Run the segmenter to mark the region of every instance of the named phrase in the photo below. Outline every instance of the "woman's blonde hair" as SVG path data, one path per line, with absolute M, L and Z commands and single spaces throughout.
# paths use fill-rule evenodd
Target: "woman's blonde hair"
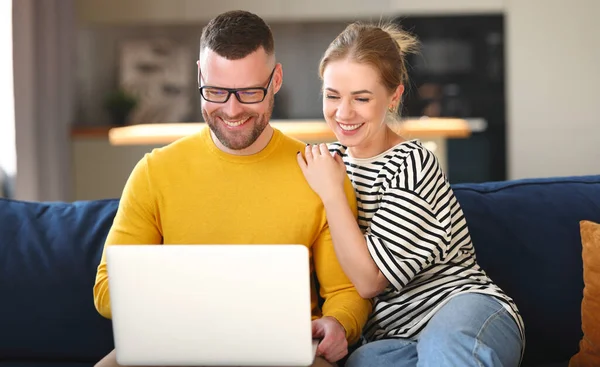
M 394 24 L 388 23 L 378 25 L 356 22 L 347 26 L 344 31 L 332 41 L 321 60 L 319 67 L 319 75 L 322 80 L 324 71 L 328 64 L 335 61 L 346 60 L 368 64 L 375 68 L 380 75 L 381 81 L 389 93 L 393 93 L 399 85 L 405 85 L 408 80 L 408 75 L 405 56 L 418 50 L 418 39 Z M 391 113 L 397 116 L 400 100 Z

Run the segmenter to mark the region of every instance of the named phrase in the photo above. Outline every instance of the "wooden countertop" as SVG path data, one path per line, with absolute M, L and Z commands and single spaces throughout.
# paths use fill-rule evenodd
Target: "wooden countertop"
M 109 142 L 113 145 L 157 145 L 168 144 L 180 138 L 194 133 L 203 127 L 206 123 L 164 123 L 160 124 L 146 124 L 109 128 L 108 133 Z M 468 138 L 471 134 L 471 128 L 466 120 L 458 119 L 450 119 L 427 118 L 423 119 L 406 119 L 394 129 L 406 138 Z M 303 120 L 273 120 L 270 124 L 282 132 L 299 140 L 307 142 L 331 142 L 337 139 L 324 121 L 318 120 L 309 121 Z M 75 136 L 86 136 L 84 130 Z M 97 131 L 106 131 L 106 128 L 98 128 Z

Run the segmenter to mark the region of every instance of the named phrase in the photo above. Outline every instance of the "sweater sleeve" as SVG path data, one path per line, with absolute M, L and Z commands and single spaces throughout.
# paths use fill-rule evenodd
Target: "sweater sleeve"
M 108 319 L 112 318 L 106 260 L 106 247 L 114 244 L 127 245 L 152 244 L 162 244 L 162 238 L 157 207 L 151 187 L 148 165 L 148 154 L 138 162 L 133 170 L 124 188 L 115 218 L 107 236 L 100 263 L 97 268 L 97 272 L 93 291 L 94 303 L 97 310 L 101 315 Z
M 330 316 L 338 320 L 345 329 L 347 339 L 349 344 L 356 343 L 359 339 L 365 324 L 372 309 L 372 302 L 361 297 L 354 286 L 344 273 L 335 253 L 329 228 L 326 224 L 313 246 L 313 259 L 316 273 L 320 286 L 320 294 L 324 301 L 322 309 L 323 316 Z M 352 212 L 357 216 L 357 209 L 355 195 L 352 187 L 348 179 L 345 186 L 347 196 Z

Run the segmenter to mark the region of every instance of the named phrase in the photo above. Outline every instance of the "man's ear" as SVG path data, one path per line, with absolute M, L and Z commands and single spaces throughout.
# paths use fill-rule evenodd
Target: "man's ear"
M 282 65 L 278 62 L 275 67 L 276 69 L 274 73 L 272 83 L 273 83 L 274 91 L 275 94 L 281 89 L 283 81 L 283 74 Z
M 200 84 L 200 60 L 197 60 L 196 65 L 197 63 L 197 82 L 199 86 Z

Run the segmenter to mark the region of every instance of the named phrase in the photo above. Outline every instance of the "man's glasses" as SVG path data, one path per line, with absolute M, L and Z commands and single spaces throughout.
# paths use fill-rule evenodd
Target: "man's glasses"
M 271 83 L 276 68 L 274 68 L 271 73 L 266 88 L 259 87 L 243 88 L 225 88 L 210 86 L 205 86 L 199 87 L 200 94 L 206 101 L 216 103 L 226 103 L 232 94 L 234 94 L 239 102 L 245 104 L 261 103 L 265 98 Z

